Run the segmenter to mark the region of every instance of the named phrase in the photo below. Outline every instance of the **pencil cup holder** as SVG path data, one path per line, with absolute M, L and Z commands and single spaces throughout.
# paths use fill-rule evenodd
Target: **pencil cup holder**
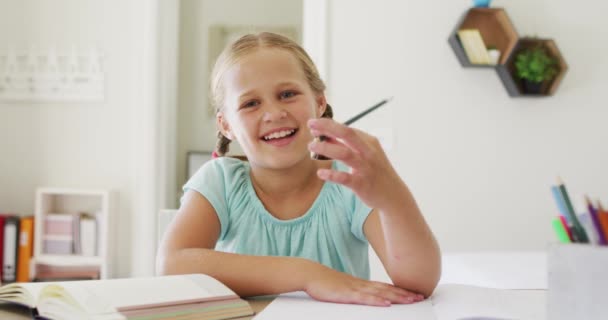
M 550 246 L 548 250 L 548 272 L 547 319 L 558 320 L 584 319 L 591 320 L 608 319 L 608 303 L 606 303 L 606 291 L 608 287 L 608 247 L 604 247 L 581 244 L 556 244 Z

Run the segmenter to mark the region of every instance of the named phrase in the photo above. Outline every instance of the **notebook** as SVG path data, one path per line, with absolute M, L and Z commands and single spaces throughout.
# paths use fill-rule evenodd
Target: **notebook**
M 31 308 L 40 317 L 51 319 L 90 319 L 94 320 L 135 319 L 139 320 L 184 318 L 203 319 L 224 319 L 252 315 L 253 311 L 247 302 L 243 300 L 227 287 L 212 277 L 200 274 L 192 274 L 142 278 L 55 282 L 14 283 L 0 287 L 0 301 L 15 303 Z
M 418 303 L 408 304 L 394 304 L 389 307 L 380 307 L 346 304 L 338 304 L 315 301 L 302 292 L 283 294 L 279 296 L 254 319 L 261 320 L 289 319 L 294 320 L 317 319 L 348 319 L 352 320 L 365 319 L 401 320 L 406 319 L 426 320 L 483 319 L 503 320 L 512 319 L 531 320 L 546 319 L 546 290 L 505 290 L 457 284 L 443 284 L 438 286 L 431 298 Z

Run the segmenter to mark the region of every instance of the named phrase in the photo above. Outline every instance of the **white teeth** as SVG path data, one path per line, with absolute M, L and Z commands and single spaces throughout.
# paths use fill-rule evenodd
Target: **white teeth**
M 295 129 L 291 129 L 293 130 L 285 130 L 272 133 L 269 135 L 263 137 L 263 139 L 267 141 L 273 139 L 280 138 L 293 134 L 295 131 Z

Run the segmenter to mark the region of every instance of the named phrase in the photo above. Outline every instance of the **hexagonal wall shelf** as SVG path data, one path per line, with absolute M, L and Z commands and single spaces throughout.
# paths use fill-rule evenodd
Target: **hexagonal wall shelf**
M 558 86 L 563 78 L 568 67 L 556 44 L 552 39 L 520 38 L 506 12 L 503 8 L 484 8 L 474 7 L 464 13 L 449 36 L 448 41 L 458 60 L 463 67 L 494 68 L 506 89 L 510 97 L 535 96 L 545 96 L 554 94 Z M 525 49 L 541 44 L 549 54 L 558 61 L 558 74 L 554 79 L 542 85 L 540 94 L 533 94 L 525 93 L 521 80 L 516 76 L 515 67 L 515 59 L 518 53 Z M 497 65 L 479 64 L 471 64 L 457 33 L 464 29 L 477 29 L 482 37 L 485 47 L 494 46 L 502 53 Z
M 472 8 L 465 12 L 450 35 L 448 41 L 459 61 L 463 67 L 481 67 L 492 68 L 496 66 L 492 65 L 472 64 L 469 60 L 464 50 L 458 35 L 458 31 L 464 29 L 476 29 L 480 32 L 486 46 L 494 46 L 502 53 L 498 64 L 503 64 L 517 43 L 518 37 L 517 33 L 514 27 L 504 9 L 500 8 Z
M 497 66 L 496 70 L 509 95 L 513 97 L 525 95 L 526 96 L 545 96 L 554 94 L 566 72 L 568 67 L 559 50 L 554 40 L 550 39 L 526 38 L 521 38 L 517 43 L 515 48 L 504 64 Z M 543 84 L 539 94 L 531 94 L 524 91 L 521 80 L 516 76 L 515 61 L 518 53 L 525 49 L 534 47 L 539 45 L 543 46 L 549 55 L 557 60 L 558 72 L 554 79 Z

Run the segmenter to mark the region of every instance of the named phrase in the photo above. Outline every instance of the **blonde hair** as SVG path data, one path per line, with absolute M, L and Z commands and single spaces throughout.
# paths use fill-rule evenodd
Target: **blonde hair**
M 216 113 L 222 110 L 225 100 L 225 89 L 223 86 L 223 77 L 227 70 L 238 62 L 243 57 L 261 48 L 275 48 L 285 50 L 293 55 L 298 61 L 303 70 L 307 81 L 310 87 L 315 94 L 323 94 L 326 88 L 325 84 L 320 77 L 318 71 L 311 58 L 302 47 L 292 40 L 284 36 L 278 34 L 267 32 L 263 32 L 258 34 L 248 34 L 243 36 L 224 49 L 216 61 L 211 76 L 211 101 Z M 216 147 L 216 152 L 218 156 L 222 156 L 228 152 L 228 145 L 231 140 L 227 138 L 218 130 L 217 136 L 218 140 Z M 331 107 L 328 103 L 322 117 L 332 118 L 334 114 Z

